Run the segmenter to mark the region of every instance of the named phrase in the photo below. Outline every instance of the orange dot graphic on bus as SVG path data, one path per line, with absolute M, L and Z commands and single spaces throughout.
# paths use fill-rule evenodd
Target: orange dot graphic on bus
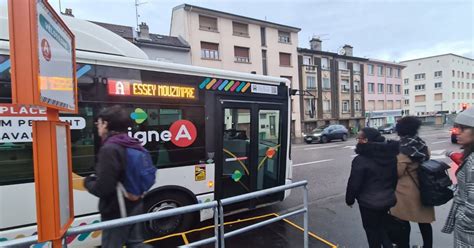
M 266 152 L 266 156 L 271 159 L 273 158 L 276 152 L 274 148 L 269 148 Z
M 172 136 L 171 142 L 175 145 L 179 147 L 185 147 L 189 146 L 193 144 L 197 137 L 197 131 L 195 125 L 191 122 L 187 120 L 178 120 L 171 125 L 169 131 L 171 132 Z
M 43 56 L 46 61 L 50 61 L 51 59 L 51 49 L 49 43 L 46 39 L 42 39 L 41 44 L 41 48 Z

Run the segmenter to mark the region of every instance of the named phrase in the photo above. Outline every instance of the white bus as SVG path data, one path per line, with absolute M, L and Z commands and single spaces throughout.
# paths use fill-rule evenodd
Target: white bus
M 140 140 L 151 153 L 158 170 L 156 183 L 144 199 L 147 212 L 151 212 L 238 195 L 258 190 L 291 183 L 291 163 L 289 149 L 290 112 L 289 83 L 287 79 L 190 66 L 149 60 L 143 52 L 132 44 L 113 33 L 90 22 L 64 16 L 64 20 L 76 35 L 79 114 L 75 115 L 61 114 L 61 119 L 71 124 L 72 155 L 74 178 L 74 207 L 76 216 L 73 226 L 88 224 L 100 221 L 97 207 L 98 199 L 84 190 L 81 178 L 92 173 L 100 143 L 94 123 L 98 112 L 105 107 L 119 104 L 130 113 L 132 121 L 128 134 Z M 35 189 L 33 179 L 31 120 L 45 119 L 45 110 L 37 107 L 11 105 L 10 63 L 7 18 L 2 17 L 0 23 L 0 242 L 36 234 Z M 187 229 L 196 223 L 213 217 L 210 210 L 146 223 L 146 232 L 152 237 Z M 230 213 L 267 205 L 283 200 L 287 192 L 232 206 L 225 210 Z M 89 246 L 100 244 L 100 232 L 93 232 L 67 238 L 68 244 L 75 246 Z

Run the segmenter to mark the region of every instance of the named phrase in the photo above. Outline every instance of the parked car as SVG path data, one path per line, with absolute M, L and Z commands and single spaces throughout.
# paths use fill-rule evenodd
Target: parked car
M 460 133 L 460 131 L 459 127 L 455 126 L 452 126 L 454 127 L 450 129 L 451 137 L 451 143 L 456 144 L 457 144 L 457 137 Z
M 389 123 L 391 124 L 386 124 L 382 126 L 381 126 L 378 128 L 379 132 L 386 134 L 388 133 L 391 134 L 395 132 L 395 124 L 393 124 Z
M 309 133 L 307 134 L 303 134 L 304 139 L 306 143 L 310 144 L 314 142 L 325 143 L 329 142 L 333 140 L 339 139 L 343 141 L 347 140 L 349 135 L 349 131 L 342 125 L 338 125 L 334 124 L 336 125 L 331 125 L 324 127 L 317 128 L 313 130 Z

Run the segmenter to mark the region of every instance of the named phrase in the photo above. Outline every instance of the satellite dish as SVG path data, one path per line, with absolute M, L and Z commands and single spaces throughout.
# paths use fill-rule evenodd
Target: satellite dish
M 340 48 L 338 52 L 339 55 L 345 55 L 346 52 L 344 48 Z

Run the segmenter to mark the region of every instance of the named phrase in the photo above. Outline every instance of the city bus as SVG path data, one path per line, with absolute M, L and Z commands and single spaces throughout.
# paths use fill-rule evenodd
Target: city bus
M 144 197 L 145 211 L 152 212 L 239 195 L 263 189 L 291 183 L 290 134 L 290 82 L 286 79 L 149 60 L 146 54 L 134 45 L 115 34 L 90 22 L 64 16 L 64 20 L 76 35 L 76 46 L 79 112 L 75 114 L 60 113 L 60 118 L 71 125 L 74 202 L 75 219 L 73 226 L 84 225 L 99 222 L 98 199 L 83 188 L 83 178 L 93 172 L 101 142 L 94 124 L 100 111 L 107 106 L 120 105 L 130 116 L 128 135 L 138 139 L 150 152 L 157 169 L 156 183 Z M 18 106 L 12 104 L 11 92 L 10 64 L 7 19 L 2 17 L 0 23 L 0 242 L 36 234 L 35 193 L 32 154 L 32 121 L 46 119 L 45 109 L 37 106 Z M 214 217 L 212 210 L 204 210 L 197 213 L 178 216 L 144 223 L 147 235 L 154 237 L 189 229 L 194 224 Z M 268 205 L 281 201 L 287 197 L 288 191 L 231 206 L 224 210 L 229 214 Z M 67 237 L 67 244 L 74 246 L 90 246 L 100 244 L 100 231 Z

